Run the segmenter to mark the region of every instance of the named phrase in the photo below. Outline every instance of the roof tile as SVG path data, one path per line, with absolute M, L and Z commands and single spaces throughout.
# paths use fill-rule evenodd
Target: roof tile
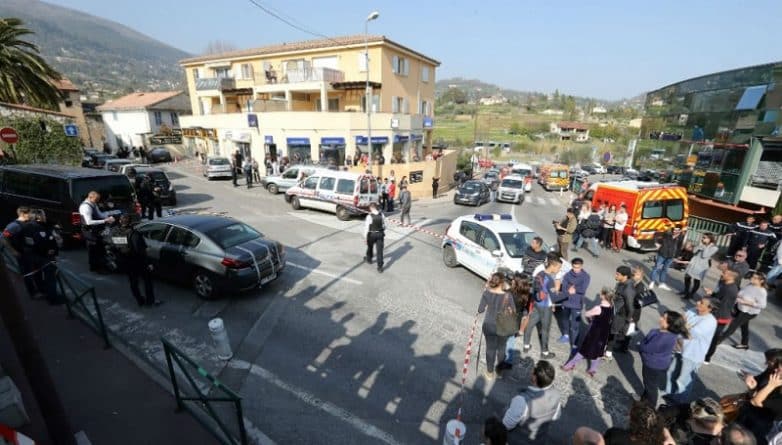
M 132 93 L 105 103 L 97 107 L 97 111 L 125 110 L 146 108 L 184 93 L 180 91 L 169 91 L 167 92 L 140 92 Z

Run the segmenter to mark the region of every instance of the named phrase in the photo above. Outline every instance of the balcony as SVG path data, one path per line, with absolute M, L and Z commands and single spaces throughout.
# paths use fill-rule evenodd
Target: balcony
M 217 90 L 221 91 L 235 88 L 235 79 L 231 77 L 226 78 L 202 78 L 196 79 L 195 86 L 197 91 L 213 90 Z
M 331 83 L 344 81 L 344 73 L 339 70 L 322 67 L 320 68 L 306 68 L 293 70 L 289 70 L 283 73 L 276 72 L 276 79 L 273 77 L 272 72 L 263 72 L 255 74 L 255 85 L 259 85 L 292 84 L 310 82 L 326 82 Z

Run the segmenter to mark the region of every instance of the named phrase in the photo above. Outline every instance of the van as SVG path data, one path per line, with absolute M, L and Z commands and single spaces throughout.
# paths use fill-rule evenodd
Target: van
M 515 163 L 511 169 L 511 174 L 519 176 L 523 179 L 525 192 L 531 192 L 532 188 L 533 178 L 534 172 L 533 167 L 527 164 L 519 163 Z
M 656 250 L 654 238 L 657 233 L 666 231 L 673 227 L 687 228 L 688 218 L 688 197 L 686 188 L 682 187 L 677 184 L 665 184 L 633 181 L 595 183 L 591 186 L 584 197 L 591 201 L 593 207 L 604 204 L 608 207 L 613 204 L 618 208 L 623 204 L 627 207 L 628 221 L 624 233 L 627 238 L 627 247 L 644 251 Z
M 541 167 L 538 179 L 539 184 L 547 191 L 554 190 L 567 190 L 569 186 L 569 169 L 567 165 L 561 164 L 546 164 Z
M 310 208 L 335 213 L 339 220 L 347 221 L 353 215 L 365 214 L 368 210 L 370 203 L 377 203 L 379 198 L 377 180 L 374 175 L 322 169 L 317 169 L 299 183 L 286 191 L 285 198 L 296 211 L 302 208 Z
M 65 239 L 81 239 L 81 220 L 77 209 L 91 190 L 101 193 L 101 200 L 98 204 L 100 209 L 110 215 L 133 214 L 139 213 L 134 189 L 128 178 L 124 175 L 103 170 L 57 165 L 40 165 L 18 165 L 0 166 L 0 224 L 4 225 L 16 218 L 16 207 L 23 206 L 42 209 L 46 212 L 47 220 L 57 228 Z

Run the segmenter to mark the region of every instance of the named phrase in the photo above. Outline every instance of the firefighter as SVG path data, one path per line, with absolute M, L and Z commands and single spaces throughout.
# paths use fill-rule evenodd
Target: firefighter
M 773 246 L 775 243 L 776 237 L 773 231 L 769 227 L 769 223 L 765 220 L 761 220 L 758 227 L 750 232 L 750 234 L 747 245 L 747 262 L 752 270 L 756 270 L 758 260 L 759 260 L 764 249 L 768 246 Z
M 749 241 L 751 231 L 757 229 L 758 226 L 755 222 L 755 215 L 747 215 L 745 223 L 737 222 L 731 225 L 727 233 L 727 235 L 731 237 L 731 242 L 728 251 L 728 256 L 732 257 L 735 253 L 737 251 L 741 249 L 746 248 Z

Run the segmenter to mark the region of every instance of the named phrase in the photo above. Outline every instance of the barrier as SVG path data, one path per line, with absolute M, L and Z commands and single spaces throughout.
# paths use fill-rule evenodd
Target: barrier
M 729 231 L 731 224 L 697 216 L 689 215 L 687 226 L 686 241 L 692 241 L 697 246 L 702 235 L 709 232 L 717 236 L 715 244 L 723 251 L 727 250 L 731 242 L 731 238 L 727 236 L 723 236 Z
M 161 338 L 178 411 L 186 409 L 208 430 L 212 433 L 219 442 L 225 445 L 249 445 L 245 427 L 241 401 L 241 397 L 229 388 L 225 387 L 220 381 L 209 373 L 165 338 Z M 215 403 L 227 403 L 233 405 L 238 424 L 238 438 L 234 435 L 220 417 L 216 411 Z M 180 387 L 178 374 L 182 375 L 188 383 L 193 394 L 189 395 Z M 202 381 L 208 383 L 207 388 L 203 389 L 198 383 L 189 369 L 196 371 L 195 375 Z M 201 415 L 203 411 L 213 421 L 217 428 L 205 422 Z M 213 391 L 225 395 L 221 397 L 210 396 Z M 202 412 L 196 412 L 193 405 L 199 406 Z
M 94 286 L 83 280 L 73 273 L 61 267 L 58 267 L 56 276 L 57 284 L 60 294 L 64 296 L 69 318 L 74 318 L 77 314 L 94 330 L 103 338 L 106 350 L 111 347 L 106 326 L 105 325 L 99 303 L 98 303 Z M 92 304 L 92 311 L 85 302 L 86 297 Z

